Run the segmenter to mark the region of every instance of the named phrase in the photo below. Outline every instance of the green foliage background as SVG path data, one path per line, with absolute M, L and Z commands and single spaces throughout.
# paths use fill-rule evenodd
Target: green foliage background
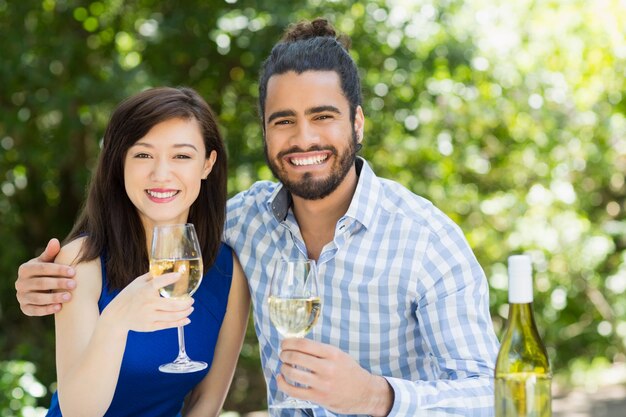
M 262 157 L 262 139 L 256 108 L 258 67 L 286 26 L 300 19 L 324 16 L 353 38 L 353 54 L 361 70 L 366 118 L 365 155 L 379 174 L 396 180 L 433 201 L 461 226 L 487 274 L 491 288 L 491 310 L 498 334 L 506 317 L 506 258 L 511 253 L 529 252 L 534 256 L 537 318 L 556 373 L 565 376 L 587 364 L 624 362 L 626 341 L 626 225 L 624 221 L 626 156 L 626 3 L 615 0 L 588 1 L 406 0 L 323 1 L 215 0 L 163 1 L 149 0 L 0 0 L 0 278 L 0 361 L 27 360 L 37 365 L 36 372 L 20 362 L 2 365 L 0 415 L 19 415 L 29 389 L 15 388 L 18 375 L 32 374 L 51 390 L 54 379 L 54 340 L 52 319 L 23 317 L 13 294 L 17 265 L 39 253 L 49 237 L 65 237 L 80 206 L 110 110 L 122 99 L 152 85 L 188 85 L 200 91 L 219 116 L 229 151 L 229 190 L 232 195 L 258 179 L 271 179 Z M 226 409 L 242 412 L 264 408 L 264 388 L 253 331 L 248 334 Z M 50 393 L 38 400 L 45 408 Z

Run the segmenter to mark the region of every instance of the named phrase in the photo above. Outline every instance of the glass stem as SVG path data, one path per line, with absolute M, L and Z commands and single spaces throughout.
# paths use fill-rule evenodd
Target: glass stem
M 184 327 L 181 326 L 177 328 L 178 335 L 179 351 L 178 356 L 174 362 L 176 363 L 183 362 L 187 362 L 190 360 L 186 353 L 184 334 Z

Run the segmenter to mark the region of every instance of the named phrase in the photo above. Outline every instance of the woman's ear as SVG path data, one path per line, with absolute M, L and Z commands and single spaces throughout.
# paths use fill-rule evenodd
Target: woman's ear
M 211 171 L 217 159 L 217 152 L 214 150 L 210 152 L 209 157 L 205 159 L 205 163 L 203 168 L 202 179 L 207 179 L 209 174 Z

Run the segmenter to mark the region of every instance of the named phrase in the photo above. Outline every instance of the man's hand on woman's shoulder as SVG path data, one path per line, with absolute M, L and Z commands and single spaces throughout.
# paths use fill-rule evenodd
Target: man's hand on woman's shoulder
M 23 313 L 29 316 L 43 316 L 56 313 L 62 309 L 62 303 L 71 300 L 71 291 L 76 287 L 76 281 L 71 278 L 75 275 L 74 269 L 66 265 L 55 264 L 54 260 L 60 250 L 60 242 L 56 239 L 51 239 L 41 255 L 22 264 L 18 270 L 18 277 L 15 283 L 16 296 Z

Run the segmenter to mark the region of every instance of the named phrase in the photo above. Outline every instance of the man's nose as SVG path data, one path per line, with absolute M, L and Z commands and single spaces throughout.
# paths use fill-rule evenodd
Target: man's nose
M 296 142 L 302 144 L 311 144 L 319 142 L 319 133 L 315 127 L 310 122 L 307 121 L 298 123 L 298 129 L 296 137 Z

